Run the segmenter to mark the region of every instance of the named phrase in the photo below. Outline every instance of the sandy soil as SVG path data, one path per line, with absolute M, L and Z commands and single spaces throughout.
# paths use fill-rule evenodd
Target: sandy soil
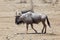
M 47 16 L 49 17 L 49 20 L 51 24 L 51 28 L 49 28 L 49 26 L 47 25 L 47 33 L 46 34 L 41 34 L 41 30 L 42 30 L 43 26 L 40 22 L 39 24 L 34 24 L 34 28 L 39 32 L 37 34 L 31 28 L 29 25 L 28 34 L 25 34 L 26 33 L 26 25 L 25 24 L 17 25 L 15 24 L 15 12 L 16 12 L 16 10 L 26 9 L 27 8 L 27 9 L 30 9 L 29 5 L 30 6 L 30 4 L 27 4 L 23 7 L 23 6 L 20 6 L 24 4 L 16 4 L 15 1 L 11 3 L 8 1 L 8 2 L 3 2 L 2 0 L 0 4 L 0 40 L 60 40 L 60 8 L 59 7 L 60 5 L 59 4 L 57 4 L 53 6 L 52 4 L 45 4 L 43 5 L 43 4 L 41 4 L 40 5 L 35 3 L 35 5 L 34 5 L 34 11 L 40 13 L 41 12 L 41 13 L 44 13 L 47 14 Z M 26 7 L 24 8 L 24 7 Z M 29 8 L 28 8 L 29 7 Z

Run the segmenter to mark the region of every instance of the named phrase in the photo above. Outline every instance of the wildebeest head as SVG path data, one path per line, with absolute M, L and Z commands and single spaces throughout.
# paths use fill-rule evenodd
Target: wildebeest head
M 23 22 L 20 18 L 21 14 L 19 12 L 18 14 L 20 15 L 17 15 L 17 13 L 16 11 L 15 22 L 17 25 L 23 23 Z

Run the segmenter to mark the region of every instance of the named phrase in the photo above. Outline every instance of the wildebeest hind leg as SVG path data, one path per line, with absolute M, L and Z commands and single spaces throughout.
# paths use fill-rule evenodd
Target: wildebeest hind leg
M 39 33 L 33 28 L 33 24 L 31 24 L 31 28 L 37 33 Z
M 46 33 L 46 23 L 44 27 L 45 27 L 45 32 L 43 33 Z
M 44 33 L 45 34 L 46 33 L 46 24 L 45 24 L 45 21 L 42 22 L 43 25 L 42 33 Z M 44 29 L 45 29 L 45 30 Z M 43 32 L 44 31 L 44 32 Z
M 44 28 L 43 26 L 42 32 L 43 34 Z

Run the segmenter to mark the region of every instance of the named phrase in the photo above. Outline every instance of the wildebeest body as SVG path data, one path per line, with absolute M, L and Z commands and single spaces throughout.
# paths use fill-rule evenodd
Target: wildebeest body
M 23 14 L 20 18 L 25 22 L 30 23 L 28 24 L 34 23 L 38 24 L 41 20 L 46 18 L 46 15 L 40 14 L 29 13 L 25 14 L 27 13 Z M 42 15 L 44 16 L 41 16 Z
M 16 17 L 17 18 L 15 22 L 17 24 L 18 21 L 18 24 L 25 23 L 27 24 L 26 28 L 27 26 L 27 31 L 28 29 L 28 24 L 30 24 L 33 30 L 37 33 L 37 32 L 33 27 L 34 22 L 36 24 L 37 24 L 41 22 L 42 22 L 43 26 L 44 26 L 42 30 L 42 34 L 45 29 L 45 32 L 43 33 L 46 33 L 46 26 L 45 22 L 47 19 L 47 23 L 50 28 L 50 23 L 48 19 L 47 15 L 43 14 L 34 13 L 30 12 L 26 12 L 28 13 L 25 13 L 19 16 L 18 18 Z

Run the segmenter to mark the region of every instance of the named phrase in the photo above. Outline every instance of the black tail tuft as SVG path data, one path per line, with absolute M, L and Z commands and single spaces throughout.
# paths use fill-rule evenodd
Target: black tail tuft
M 47 19 L 47 23 L 49 27 L 51 27 L 50 24 L 49 19 L 48 21 L 48 17 L 46 17 Z

